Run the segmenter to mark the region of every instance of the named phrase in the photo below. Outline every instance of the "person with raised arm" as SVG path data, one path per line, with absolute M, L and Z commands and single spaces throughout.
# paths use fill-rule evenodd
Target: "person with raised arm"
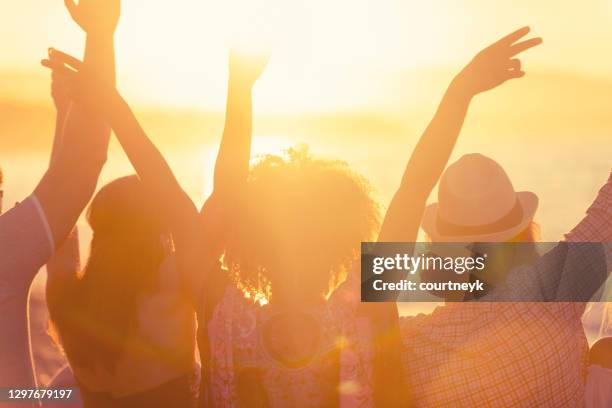
M 165 160 L 141 127 L 127 104 L 111 84 L 91 73 L 81 62 L 66 54 L 56 51 L 47 65 L 68 78 L 71 98 L 86 106 L 108 121 L 138 175 L 121 178 L 103 187 L 94 198 L 87 217 L 94 234 L 91 245 L 91 253 L 81 277 L 72 271 L 55 271 L 65 278 L 48 286 L 50 316 L 81 392 L 84 406 L 143 407 L 167 406 L 192 407 L 197 393 L 197 372 L 195 352 L 195 317 L 191 286 L 184 278 L 205 275 L 206 263 L 202 253 L 203 242 L 199 212 L 177 181 Z
M 87 216 L 94 231 L 91 256 L 82 278 L 56 286 L 49 291 L 51 316 L 82 392 L 86 406 L 103 403 L 119 406 L 189 406 L 197 390 L 194 372 L 194 307 L 204 310 L 208 297 L 221 290 L 208 282 L 218 280 L 219 270 L 212 276 L 207 272 L 218 264 L 222 239 L 228 227 L 227 218 L 237 204 L 247 176 L 251 128 L 251 89 L 256 78 L 247 78 L 248 70 L 263 71 L 265 60 L 256 63 L 261 67 L 247 66 L 246 60 L 234 54 L 231 59 L 231 83 L 228 101 L 228 121 L 217 163 L 214 192 L 200 215 L 178 184 L 164 160 L 143 132 L 126 104 L 113 88 L 80 70 L 80 62 L 66 54 L 56 53 L 55 69 L 72 78 L 73 97 L 90 104 L 110 122 L 140 178 L 120 179 L 103 188 L 94 200 Z M 88 320 L 96 321 L 98 333 L 88 333 L 82 323 Z M 146 350 L 133 349 L 134 343 L 147 345 Z M 113 339 L 104 338 L 104 332 L 112 333 Z
M 402 372 L 414 406 L 497 406 L 518 405 L 541 406 L 581 406 L 583 402 L 586 341 L 580 320 L 586 300 L 595 293 L 607 277 L 605 251 L 602 245 L 573 246 L 562 243 L 540 258 L 530 251 L 530 259 L 506 258 L 510 263 L 504 276 L 494 276 L 493 289 L 482 298 L 470 303 L 447 303 L 428 315 L 398 318 L 396 304 L 372 305 L 373 316 L 383 315 L 376 333 L 391 345 L 380 359 L 400 377 Z M 509 79 L 523 76 L 519 60 L 512 59 L 517 50 L 521 51 L 541 43 L 540 38 L 513 44 L 530 30 L 524 28 L 499 41 L 479 54 L 453 81 L 436 115 L 414 153 L 399 191 L 392 202 L 379 238 L 380 242 L 415 242 L 419 225 L 433 242 L 510 242 L 530 244 L 537 240 L 537 230 L 533 221 L 538 202 L 537 196 L 529 192 L 516 192 L 503 168 L 493 160 L 477 154 L 467 155 L 448 168 L 441 178 L 438 203 L 425 207 L 425 201 L 446 164 L 463 123 L 470 102 L 474 96 Z M 566 242 L 606 242 L 612 240 L 611 189 L 607 183 L 581 223 L 566 236 Z M 530 293 L 533 301 L 552 302 L 575 298 L 577 303 L 486 303 L 490 301 L 516 300 L 521 291 Z M 423 183 L 415 170 L 429 169 Z M 398 359 L 401 350 L 402 370 L 391 359 Z M 438 138 L 438 145 L 431 144 L 433 135 Z M 523 268 L 512 268 L 524 263 L 531 265 Z M 504 67 L 511 72 L 504 75 Z
M 63 370 L 54 380 L 53 386 L 79 385 L 84 407 L 99 406 L 181 406 L 190 407 L 194 401 L 197 388 L 194 350 L 195 325 L 193 309 L 185 285 L 176 272 L 193 267 L 188 245 L 196 241 L 187 235 L 186 226 L 197 226 L 192 204 L 179 186 L 160 155 L 146 138 L 120 138 L 141 178 L 126 177 L 108 184 L 96 195 L 88 213 L 88 220 L 94 231 L 90 256 L 82 276 L 78 277 L 78 258 L 70 255 L 78 252 L 78 238 L 74 238 L 64 246 L 69 256 L 54 258 L 48 265 L 50 278 L 46 289 L 52 324 L 70 364 L 70 370 Z M 54 74 L 67 79 L 71 98 L 77 100 L 103 116 L 114 108 L 126 107 L 112 98 L 96 98 L 113 92 L 96 93 L 96 89 L 113 89 L 114 83 L 74 58 L 60 52 L 53 52 L 45 64 L 54 70 Z M 89 26 L 88 19 L 96 19 L 95 5 L 90 2 L 69 8 L 73 16 L 84 28 Z M 121 133 L 144 135 L 131 114 L 123 111 Z M 65 68 L 70 65 L 89 79 L 101 82 L 99 87 L 90 87 L 75 79 L 75 70 Z
M 521 61 L 515 56 L 542 43 L 541 38 L 522 39 L 530 32 L 530 28 L 524 27 L 499 40 L 483 50 L 453 79 L 444 96 L 434 117 L 420 139 L 412 154 L 404 172 L 399 189 L 395 193 L 386 213 L 377 242 L 415 242 L 427 200 L 438 181 L 449 160 L 458 138 L 470 105 L 476 95 L 495 88 L 510 80 L 525 76 Z M 382 403 L 395 404 L 412 398 L 412 391 L 406 388 L 401 376 L 402 371 L 400 355 L 401 343 L 398 323 L 398 310 L 394 303 L 367 304 L 363 309 L 373 323 L 375 358 L 373 369 L 374 389 L 375 399 Z M 397 373 L 396 377 L 388 377 L 389 372 Z
M 283 156 L 265 155 L 249 170 L 252 123 L 252 88 L 265 66 L 265 58 L 253 58 L 233 52 L 230 71 L 226 125 L 215 174 L 215 191 L 202 212 L 207 238 L 219 237 L 218 251 L 223 253 L 223 268 L 218 264 L 216 273 L 207 274 L 202 297 L 205 301 L 199 311 L 200 330 L 198 338 L 203 365 L 200 407 L 255 406 L 369 406 L 369 389 L 357 390 L 352 378 L 365 375 L 357 358 L 345 359 L 349 345 L 343 342 L 344 323 L 357 307 L 359 296 L 329 296 L 342 280 L 356 256 L 361 241 L 371 239 L 378 225 L 378 207 L 370 195 L 369 187 L 365 180 L 351 171 L 345 163 L 314 158 L 306 150 L 292 149 Z M 225 217 L 213 216 L 219 210 L 225 211 Z M 211 227 L 211 219 L 222 224 Z
M 54 286 L 59 286 L 65 281 L 76 275 L 80 269 L 80 254 L 78 228 L 77 224 L 62 245 L 48 262 L 46 266 L 47 272 L 46 292 L 47 304 L 55 292 Z M 56 110 L 56 121 L 55 136 L 52 147 L 50 162 L 56 161 L 62 144 L 64 126 L 71 103 L 65 75 L 53 70 L 51 77 L 52 79 L 51 93 Z M 78 386 L 68 364 L 55 373 L 52 379 L 44 386 L 54 389 L 74 389 Z M 66 408 L 82 408 L 83 404 L 80 396 L 75 394 L 70 400 L 63 403 Z M 42 401 L 42 407 L 48 407 L 48 401 Z
M 450 158 L 472 101 L 479 94 L 494 89 L 511 80 L 524 77 L 521 60 L 515 57 L 519 54 L 542 43 L 541 37 L 522 40 L 530 31 L 530 27 L 524 27 L 506 36 L 479 52 L 469 64 L 453 79 L 442 100 L 434 117 L 420 139 L 409 160 L 399 187 L 392 200 L 387 211 L 378 240 L 380 242 L 410 242 L 415 240 L 417 235 L 428 197 L 437 183 Z
M 220 260 L 226 240 L 243 202 L 249 169 L 252 138 L 253 87 L 266 68 L 269 60 L 269 55 L 251 54 L 237 50 L 231 50 L 229 61 L 229 73 L 225 124 L 214 170 L 213 191 L 201 210 L 201 223 L 205 232 L 204 237 L 206 244 L 204 248 L 208 259 Z M 197 299 L 202 309 L 209 307 L 217 301 L 226 284 L 221 273 L 205 277 L 212 280 L 205 283 L 202 275 L 192 277 L 194 295 Z M 216 282 L 217 277 L 222 281 Z
M 71 104 L 68 113 L 58 111 L 58 118 L 66 117 L 65 124 L 57 123 L 56 139 L 62 138 L 61 147 L 54 152 L 55 158 L 30 197 L 0 216 L 0 324 L 5 334 L 0 337 L 0 387 L 23 388 L 35 387 L 36 380 L 31 360 L 27 312 L 27 301 L 29 288 L 36 273 L 62 244 L 73 228 L 84 207 L 94 193 L 98 178 L 106 159 L 110 129 L 105 122 L 86 108 L 78 104 Z M 114 77 L 114 54 L 113 37 L 118 18 L 118 1 L 105 1 L 104 12 L 97 13 L 95 22 L 88 27 L 85 57 L 87 66 L 96 65 L 92 69 L 109 80 Z M 85 9 L 70 2 L 71 11 L 78 12 Z M 100 3 L 90 0 L 83 3 L 91 4 Z M 12 406 L 5 402 L 0 402 L 0 406 Z
M 206 282 L 203 282 L 203 276 L 197 276 L 193 278 L 198 307 L 198 345 L 203 363 L 201 376 L 200 399 L 200 406 L 213 406 L 211 386 L 211 364 L 214 360 L 210 354 L 210 345 L 208 339 L 208 328 L 215 308 L 222 298 L 230 282 L 229 276 L 221 270 L 219 260 L 225 249 L 226 242 L 240 211 L 244 204 L 251 153 L 253 118 L 253 87 L 268 65 L 269 55 L 254 54 L 239 50 L 232 50 L 230 54 L 226 114 L 224 130 L 215 166 L 213 191 L 201 211 L 201 221 L 204 232 L 205 244 L 203 248 L 208 260 L 216 261 L 216 270 L 212 273 L 206 274 Z

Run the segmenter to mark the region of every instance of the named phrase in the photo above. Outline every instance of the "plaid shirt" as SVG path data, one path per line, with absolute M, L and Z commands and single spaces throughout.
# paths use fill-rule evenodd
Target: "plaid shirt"
M 486 303 L 474 302 L 449 304 L 437 308 L 432 314 L 403 318 L 400 322 L 403 346 L 403 365 L 417 407 L 583 407 L 588 345 L 581 322 L 586 303 Z M 584 219 L 566 237 L 566 242 L 612 242 L 612 173 L 609 181 L 602 189 Z M 538 262 L 540 276 L 545 275 L 548 267 L 559 266 L 559 262 Z M 578 278 L 566 282 L 567 290 L 587 290 L 576 286 L 582 280 Z M 583 262 L 587 273 L 590 259 L 578 257 L 574 261 Z M 523 273 L 520 279 L 526 279 L 535 274 Z M 566 259 L 571 258 L 566 250 Z

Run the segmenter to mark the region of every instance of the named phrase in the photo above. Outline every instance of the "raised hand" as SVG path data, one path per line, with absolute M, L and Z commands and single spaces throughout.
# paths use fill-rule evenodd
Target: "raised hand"
M 63 72 L 56 70 L 52 70 L 52 78 L 51 93 L 54 104 L 58 113 L 64 114 L 68 110 L 70 103 L 71 99 L 69 94 L 68 85 L 68 78 Z M 55 50 L 49 49 L 49 55 L 50 61 Z
M 230 83 L 252 88 L 267 66 L 270 58 L 269 54 L 262 55 L 260 54 L 249 54 L 249 53 L 236 50 L 232 50 L 230 56 L 230 62 L 229 66 L 230 76 Z
M 519 54 L 542 43 L 542 39 L 538 37 L 520 41 L 524 37 L 530 32 L 530 27 L 524 27 L 499 40 L 477 54 L 474 58 L 454 79 L 453 84 L 464 96 L 474 96 L 479 93 L 487 91 L 496 87 L 511 79 L 524 77 L 525 73 L 522 69 L 521 61 L 515 57 Z
M 64 0 L 65 5 L 73 20 L 88 34 L 94 34 L 111 35 L 115 32 L 120 16 L 120 0 L 78 0 L 78 4 L 73 0 Z
M 67 98 L 85 106 L 95 112 L 103 114 L 107 114 L 110 107 L 117 93 L 114 86 L 97 77 L 91 73 L 93 71 L 84 68 L 83 62 L 74 57 L 62 52 L 51 48 L 49 51 L 49 58 L 42 61 L 42 65 L 52 70 L 54 78 L 61 79 L 61 86 L 62 98 Z

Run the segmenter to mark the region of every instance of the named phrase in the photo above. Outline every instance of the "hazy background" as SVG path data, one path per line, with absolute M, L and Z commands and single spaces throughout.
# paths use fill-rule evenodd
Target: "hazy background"
M 452 76 L 482 47 L 520 26 L 531 25 L 535 34 L 544 37 L 545 44 L 525 54 L 522 61 L 529 75 L 475 99 L 455 156 L 478 150 L 502 162 L 518 188 L 536 191 L 542 200 L 540 217 L 546 239 L 556 239 L 576 222 L 606 176 L 612 150 L 612 0 L 590 0 L 579 5 L 571 1 L 533 1 L 438 0 L 426 2 L 407 0 L 226 0 L 222 1 L 182 0 L 173 1 L 123 0 L 123 14 L 116 37 L 119 88 L 135 107 L 151 136 L 163 149 L 198 202 L 210 188 L 210 172 L 222 129 L 228 47 L 237 42 L 248 46 L 271 45 L 274 58 L 255 91 L 255 149 L 258 153 L 277 152 L 296 143 L 307 142 L 313 152 L 343 158 L 371 179 L 383 203 L 387 203 L 414 144 L 427 124 Z M 6 174 L 8 202 L 24 197 L 44 170 L 51 140 L 54 116 L 50 99 L 48 73 L 37 64 L 50 45 L 80 56 L 84 36 L 70 20 L 60 0 L 21 0 L 0 16 L 0 38 L 4 38 L 0 63 L 0 163 Z M 103 180 L 131 171 L 122 153 L 113 153 Z
M 481 151 L 502 163 L 518 189 L 536 191 L 541 201 L 537 218 L 545 240 L 559 240 L 581 217 L 610 172 L 612 147 L 612 0 L 569 1 L 403 0 L 177 0 L 173 1 L 123 0 L 123 14 L 116 37 L 119 88 L 134 106 L 147 130 L 168 158 L 177 175 L 198 204 L 211 191 L 211 172 L 223 125 L 228 48 L 236 42 L 248 47 L 271 45 L 274 59 L 255 90 L 255 130 L 254 149 L 257 154 L 276 152 L 298 143 L 308 143 L 314 153 L 346 160 L 371 180 L 381 203 L 387 205 L 413 147 L 433 113 L 450 79 L 477 51 L 507 33 L 527 24 L 545 43 L 522 57 L 527 76 L 475 99 L 455 155 Z M 50 45 L 80 56 L 84 37 L 65 12 L 62 0 L 21 0 L 12 3 L 0 16 L 0 164 L 5 174 L 6 206 L 29 195 L 47 166 L 55 116 L 49 93 L 49 75 L 38 63 Z M 101 183 L 133 171 L 114 143 Z M 44 313 L 35 317 L 40 339 L 44 339 Z M 43 379 L 59 364 L 58 360 L 41 370 Z M 36 287 L 34 303 L 41 307 L 40 280 Z M 86 227 L 82 224 L 84 253 L 89 239 Z M 50 361 L 55 355 L 52 349 L 41 348 Z

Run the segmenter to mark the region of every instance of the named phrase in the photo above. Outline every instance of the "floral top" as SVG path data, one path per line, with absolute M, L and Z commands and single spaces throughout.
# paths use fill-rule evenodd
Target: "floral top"
M 259 406 L 274 407 L 315 407 L 330 406 L 363 407 L 372 406 L 370 353 L 358 336 L 368 334 L 367 321 L 358 317 L 359 291 L 358 282 L 351 279 L 340 286 L 328 301 L 317 308 L 310 308 L 291 317 L 308 327 L 308 332 L 312 334 L 312 351 L 307 358 L 288 361 L 279 357 L 266 340 L 269 330 L 284 314 L 249 300 L 233 285 L 228 286 L 221 300 L 216 306 L 207 327 L 205 366 L 203 394 L 206 406 L 225 407 Z

